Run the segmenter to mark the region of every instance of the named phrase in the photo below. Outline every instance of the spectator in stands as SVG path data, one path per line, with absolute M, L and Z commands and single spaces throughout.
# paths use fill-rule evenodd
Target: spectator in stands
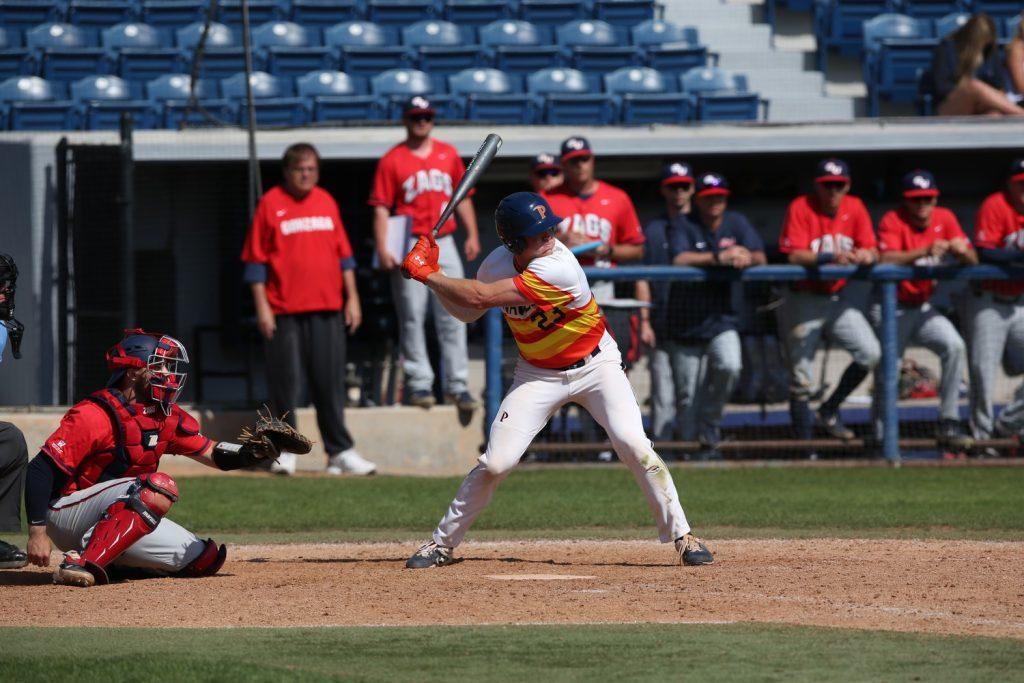
M 808 439 L 812 437 L 812 416 L 809 405 L 812 393 L 812 370 L 823 335 L 827 335 L 853 356 L 853 362 L 846 368 L 836 389 L 819 407 L 814 419 L 823 431 L 834 438 L 849 440 L 855 436 L 839 419 L 839 407 L 877 365 L 881 353 L 879 343 L 869 323 L 856 304 L 843 296 L 846 280 L 806 281 L 793 283 L 778 313 L 779 326 L 790 367 L 790 408 L 792 422 L 797 438 Z M 842 160 L 831 158 L 818 163 L 813 191 L 792 201 L 788 208 L 780 236 L 779 250 L 793 264 L 812 268 L 827 264 L 867 266 L 877 262 L 877 247 L 871 219 L 862 201 L 849 194 L 851 184 L 848 165 Z
M 1019 21 L 1012 38 L 1006 49 L 1006 66 L 1012 90 L 1011 99 L 1019 105 L 1024 99 L 1024 17 Z
M 986 13 L 973 15 L 962 27 L 938 43 L 933 56 L 933 87 L 938 104 L 937 113 L 944 116 L 982 115 L 1001 116 L 1024 116 L 1024 111 L 1010 100 L 1005 93 L 1006 75 L 997 42 L 997 33 L 995 23 Z
M 424 326 L 429 308 L 432 314 L 445 370 L 445 391 L 460 411 L 472 411 L 479 405 L 468 390 L 467 326 L 447 312 L 428 289 L 402 277 L 399 266 L 415 239 L 430 232 L 466 169 L 454 146 L 432 137 L 436 112 L 424 96 L 413 96 L 403 107 L 403 124 L 406 130 L 406 139 L 389 150 L 378 163 L 369 202 L 374 208 L 374 233 L 380 268 L 391 272 L 392 288 L 400 324 L 400 340 L 405 378 L 405 399 L 408 404 L 430 409 L 435 403 L 433 388 L 435 376 L 428 356 Z M 437 241 L 440 249 L 440 265 L 450 277 L 463 277 L 464 269 L 453 235 L 457 225 L 453 216 L 440 230 Z M 463 250 L 466 260 L 475 260 L 481 252 L 473 201 L 468 197 L 454 209 L 466 232 Z M 397 228 L 391 216 L 405 216 L 411 223 L 411 236 L 398 254 L 388 247 L 388 232 Z
M 1024 373 L 1021 356 L 1024 351 L 1024 281 L 978 281 L 967 301 L 967 309 L 971 418 L 975 439 L 987 439 L 995 435 L 1004 437 L 1024 434 L 1024 384 L 1018 386 L 1011 401 L 995 419 L 993 409 L 993 399 L 997 364 L 1002 362 L 1008 375 Z M 974 242 L 981 262 L 1024 265 L 1024 158 L 1018 158 L 1012 163 L 1005 187 L 987 197 L 980 206 L 976 219 Z
M 554 155 L 547 153 L 540 153 L 530 161 L 530 184 L 533 191 L 537 193 L 545 193 L 551 191 L 563 183 L 563 176 L 562 169 Z
M 720 424 L 724 408 L 742 371 L 742 354 L 733 287 L 719 282 L 707 283 L 672 282 L 670 294 L 674 316 L 669 325 L 670 350 L 676 385 L 680 393 L 679 410 L 683 415 L 692 414 L 696 422 L 696 436 L 703 449 L 702 458 L 719 457 L 718 448 L 721 441 Z M 719 173 L 708 172 L 697 175 L 695 209 L 673 234 L 669 249 L 674 265 L 741 269 L 766 263 L 763 240 L 744 215 L 727 209 L 730 190 L 726 178 Z M 691 426 L 683 424 L 683 439 L 692 439 Z
M 245 265 L 245 279 L 251 286 L 260 334 L 264 336 L 269 387 L 273 409 L 295 426 L 295 412 L 304 378 L 308 379 L 322 441 L 328 456 L 327 474 L 373 474 L 377 466 L 358 455 L 344 421 L 345 391 L 346 331 L 353 332 L 360 326 L 362 314 L 355 276 L 355 261 L 337 204 L 327 192 L 318 186 L 320 158 L 316 149 L 306 142 L 289 146 L 283 156 L 283 183 L 269 190 L 260 200 L 241 257 Z M 283 453 L 271 470 L 285 475 L 295 472 L 295 454 Z
M 978 263 L 978 257 L 951 210 L 937 206 L 939 191 L 934 177 L 929 171 L 917 169 L 907 173 L 902 180 L 902 202 L 900 207 L 885 214 L 879 224 L 880 262 L 901 265 L 938 265 L 948 263 L 971 265 Z M 974 443 L 962 430 L 959 415 L 959 391 L 966 363 L 966 346 L 960 334 L 950 320 L 932 306 L 930 300 L 936 284 L 934 280 L 906 280 L 899 283 L 897 318 L 898 353 L 900 358 L 910 342 L 923 346 L 939 356 L 941 362 L 940 401 L 940 419 L 937 436 L 940 445 L 953 453 L 967 451 Z M 880 408 L 881 378 L 877 377 L 875 407 Z M 881 439 L 881 423 L 876 412 L 876 436 Z
M 651 303 L 651 309 L 640 309 L 639 341 L 649 350 L 649 366 L 651 386 L 651 434 L 654 441 L 682 440 L 682 424 L 686 421 L 692 426 L 693 418 L 684 416 L 679 406 L 687 405 L 683 385 L 675 382 L 673 357 L 674 347 L 669 332 L 671 322 L 681 315 L 674 310 L 683 302 L 671 302 L 669 298 L 670 283 L 666 281 L 638 281 L 637 286 L 637 298 Z M 677 161 L 664 166 L 661 176 L 661 193 L 665 201 L 665 210 L 662 216 L 645 225 L 644 265 L 671 265 L 673 256 L 670 246 L 690 211 L 694 188 L 694 179 L 690 164 L 684 161 Z

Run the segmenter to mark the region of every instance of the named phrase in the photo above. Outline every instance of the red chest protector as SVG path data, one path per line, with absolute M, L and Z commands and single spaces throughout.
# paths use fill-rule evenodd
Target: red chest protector
M 172 406 L 171 415 L 167 416 L 156 406 L 151 414 L 144 412 L 146 406 L 136 403 L 129 403 L 117 389 L 105 389 L 96 392 L 86 399 L 101 407 L 110 418 L 114 434 L 115 446 L 113 450 L 92 454 L 81 463 L 74 475 L 74 488 L 80 490 L 101 482 L 126 477 L 133 477 L 157 471 L 159 460 L 177 433 L 191 437 L 200 431 L 196 420 L 176 405 Z

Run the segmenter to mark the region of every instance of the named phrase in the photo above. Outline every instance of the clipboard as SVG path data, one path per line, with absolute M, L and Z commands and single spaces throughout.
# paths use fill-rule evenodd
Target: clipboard
M 402 263 L 409 249 L 409 242 L 411 238 L 412 216 L 394 215 L 388 218 L 386 232 L 385 247 L 395 261 Z M 380 268 L 379 258 L 375 249 L 371 266 L 376 269 Z

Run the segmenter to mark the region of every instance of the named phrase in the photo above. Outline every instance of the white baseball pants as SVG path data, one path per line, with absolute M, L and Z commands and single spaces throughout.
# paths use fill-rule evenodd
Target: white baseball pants
M 516 368 L 512 386 L 502 403 L 491 426 L 487 450 L 461 484 L 448 510 L 432 535 L 437 545 L 457 547 L 477 517 L 488 505 L 498 485 L 517 464 L 536 435 L 560 407 L 569 402 L 577 403 L 587 410 L 606 431 L 620 460 L 628 466 L 646 496 L 657 525 L 661 542 L 671 542 L 690 531 L 671 475 L 644 432 L 639 407 L 629 382 L 621 367 L 621 356 L 613 339 L 606 333 L 600 344 L 601 352 L 578 369 L 560 371 L 538 368 L 521 359 Z

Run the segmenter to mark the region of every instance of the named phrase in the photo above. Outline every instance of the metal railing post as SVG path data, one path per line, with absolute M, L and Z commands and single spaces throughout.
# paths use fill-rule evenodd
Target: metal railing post
M 897 324 L 897 281 L 886 280 L 880 283 L 881 293 L 881 332 L 882 396 L 882 413 L 883 419 L 882 450 L 886 459 L 894 464 L 898 464 L 901 458 L 899 450 L 899 422 L 897 401 L 898 397 L 899 359 Z
M 500 309 L 495 308 L 487 311 L 484 317 L 485 333 L 485 349 L 486 371 L 485 406 L 486 421 L 484 427 L 486 433 L 494 419 L 502 399 L 503 388 L 502 383 L 502 314 Z

